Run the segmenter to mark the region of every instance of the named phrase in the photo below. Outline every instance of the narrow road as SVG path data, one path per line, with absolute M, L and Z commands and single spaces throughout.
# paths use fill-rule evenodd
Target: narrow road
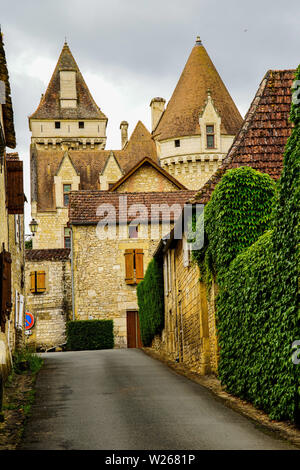
M 287 443 L 265 433 L 249 420 L 225 406 L 206 389 L 182 376 L 178 375 L 165 365 L 147 356 L 139 349 L 52 353 L 43 354 L 44 365 L 38 376 L 36 400 L 26 427 L 24 439 L 21 449 L 39 450 L 74 449 L 88 450 L 109 449 L 121 450 L 128 449 L 146 450 L 157 449 L 181 450 L 188 449 L 286 449 L 291 448 Z

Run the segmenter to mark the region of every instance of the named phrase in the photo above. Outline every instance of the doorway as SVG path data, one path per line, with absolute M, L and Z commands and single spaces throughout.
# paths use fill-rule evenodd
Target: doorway
M 140 333 L 140 329 L 138 312 L 136 311 L 127 311 L 127 347 L 130 348 L 140 348 L 142 347 L 142 343 Z

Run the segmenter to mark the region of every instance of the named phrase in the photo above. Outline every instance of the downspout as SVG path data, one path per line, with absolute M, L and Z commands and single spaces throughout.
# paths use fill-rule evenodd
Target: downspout
M 75 310 L 74 293 L 74 273 L 73 254 L 73 231 L 71 226 L 71 280 L 72 298 L 72 320 L 75 321 Z

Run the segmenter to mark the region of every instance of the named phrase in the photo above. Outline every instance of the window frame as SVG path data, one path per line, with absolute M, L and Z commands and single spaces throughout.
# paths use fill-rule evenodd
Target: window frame
M 181 143 L 180 139 L 175 139 L 174 142 L 174 146 L 177 148 L 181 147 Z
M 54 122 L 55 128 L 56 129 L 61 129 L 61 122 L 60 121 L 56 121 Z
M 64 248 L 71 248 L 71 229 L 68 227 L 64 227 Z M 69 236 L 66 236 L 66 230 L 69 230 Z M 69 240 L 69 246 L 66 246 L 66 240 Z
M 209 149 L 214 149 L 216 148 L 215 139 L 215 125 L 213 124 L 206 124 L 206 148 Z M 208 144 L 209 137 L 212 137 L 213 141 L 213 144 L 211 145 Z M 212 128 L 212 131 L 208 131 L 208 128 Z
M 70 183 L 63 183 L 63 205 L 64 207 L 68 207 L 69 203 L 69 195 L 72 189 L 72 184 Z M 65 204 L 65 196 L 68 196 L 68 204 Z M 68 186 L 70 187 L 70 190 L 69 191 L 65 191 L 65 187 Z

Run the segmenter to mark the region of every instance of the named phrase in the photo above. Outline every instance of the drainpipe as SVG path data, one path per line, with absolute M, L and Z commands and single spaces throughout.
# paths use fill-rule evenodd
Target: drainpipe
M 71 282 L 72 288 L 72 316 L 73 322 L 75 319 L 75 312 L 74 295 L 74 274 L 73 255 L 73 231 L 71 227 Z

